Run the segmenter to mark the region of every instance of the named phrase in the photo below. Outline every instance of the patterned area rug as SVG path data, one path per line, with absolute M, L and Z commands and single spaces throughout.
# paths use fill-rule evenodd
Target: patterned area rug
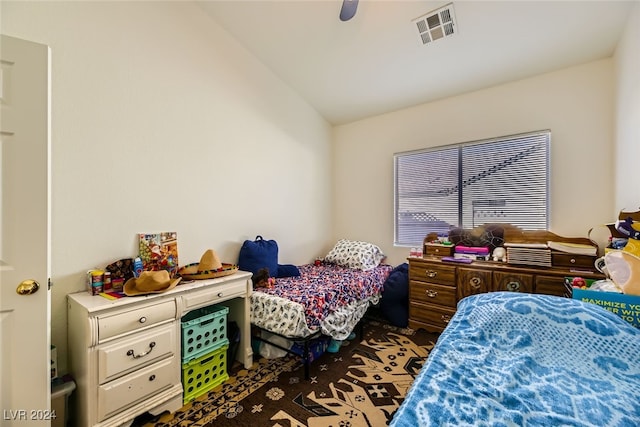
M 173 414 L 165 414 L 140 424 L 146 427 L 174 427 L 199 426 L 204 427 L 245 426 L 334 427 L 386 426 L 403 399 L 438 337 L 437 334 L 398 328 L 376 321 L 370 321 L 364 326 L 362 339 L 358 337 L 350 342 L 346 340 L 338 353 L 325 353 L 310 364 L 310 379 L 304 380 L 304 369 L 299 358 L 291 356 L 275 359 L 260 358 L 250 370 L 236 368 L 227 382 L 192 402 Z

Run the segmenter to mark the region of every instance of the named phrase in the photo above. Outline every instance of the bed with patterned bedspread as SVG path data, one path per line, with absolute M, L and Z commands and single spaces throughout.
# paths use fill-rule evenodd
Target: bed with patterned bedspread
M 542 295 L 495 292 L 467 297 L 459 302 L 457 311 L 436 344 L 391 423 L 391 427 L 440 426 L 640 426 L 640 331 L 610 312 L 598 306 L 571 299 Z
M 320 332 L 337 340 L 344 340 L 364 315 L 369 306 L 378 302 L 385 281 L 392 269 L 390 265 L 382 264 L 366 271 L 332 264 L 307 264 L 298 267 L 301 275 L 296 277 L 279 278 L 273 287 L 255 289 L 251 297 L 251 323 L 267 331 L 289 338 L 304 338 Z

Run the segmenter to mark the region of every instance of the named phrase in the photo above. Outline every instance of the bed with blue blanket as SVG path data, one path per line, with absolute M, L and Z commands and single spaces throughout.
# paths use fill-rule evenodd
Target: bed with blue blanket
M 640 331 L 612 313 L 598 306 L 575 300 L 553 296 L 502 292 L 494 292 L 467 297 L 459 302 L 457 311 L 430 354 L 389 426 L 394 427 L 461 426 L 640 426 Z

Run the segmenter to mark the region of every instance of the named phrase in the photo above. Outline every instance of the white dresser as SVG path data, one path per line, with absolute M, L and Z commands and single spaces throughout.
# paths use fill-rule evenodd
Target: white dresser
M 123 298 L 112 300 L 82 292 L 68 295 L 68 351 L 69 369 L 77 384 L 75 413 L 72 417 L 78 426 L 116 426 L 129 425 L 136 416 L 148 411 L 155 415 L 167 410 L 174 411 L 183 406 L 183 391 L 181 380 L 181 317 L 190 311 L 201 307 L 222 303 L 229 308 L 228 319 L 236 322 L 240 330 L 240 343 L 236 358 L 248 369 L 253 364 L 250 331 L 250 297 L 252 290 L 251 273 L 241 271 L 222 278 L 183 282 L 167 293 Z

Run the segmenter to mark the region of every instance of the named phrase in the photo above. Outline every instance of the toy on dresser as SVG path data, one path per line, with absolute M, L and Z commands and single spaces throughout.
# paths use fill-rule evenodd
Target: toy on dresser
M 492 256 L 493 261 L 500 261 L 505 262 L 507 261 L 506 250 L 504 247 L 498 247 L 494 249 Z

